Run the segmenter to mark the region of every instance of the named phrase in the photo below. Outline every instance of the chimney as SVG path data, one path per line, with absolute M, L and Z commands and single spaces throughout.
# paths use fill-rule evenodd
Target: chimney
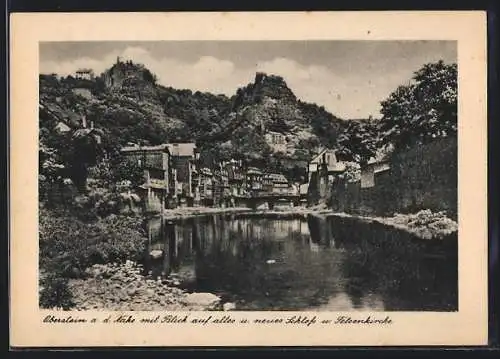
M 86 117 L 84 114 L 82 117 L 82 127 L 85 128 L 87 127 L 87 122 Z
M 94 121 L 91 121 L 91 126 L 90 124 L 91 127 L 89 128 L 94 129 Z

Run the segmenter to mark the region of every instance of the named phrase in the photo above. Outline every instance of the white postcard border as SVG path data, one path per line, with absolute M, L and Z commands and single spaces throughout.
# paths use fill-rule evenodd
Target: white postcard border
M 11 190 L 10 225 L 10 335 L 12 346 L 222 346 L 250 345 L 254 346 L 379 345 L 478 345 L 487 343 L 487 183 L 486 148 L 487 142 L 486 107 L 486 16 L 484 12 L 416 12 L 242 13 L 28 13 L 11 15 L 10 100 L 10 186 Z M 363 325 L 301 325 L 209 324 L 205 325 L 175 324 L 105 324 L 102 320 L 117 313 L 95 312 L 70 312 L 74 316 L 99 319 L 95 324 L 43 324 L 43 319 L 48 313 L 38 309 L 38 239 L 37 235 L 38 141 L 38 44 L 43 41 L 166 40 L 273 40 L 342 40 L 456 40 L 458 44 L 459 94 L 459 311 L 454 313 L 409 312 L 371 313 L 239 312 L 228 313 L 238 322 L 242 318 L 287 318 L 295 314 L 335 320 L 340 314 L 360 318 L 370 315 L 377 318 L 391 317 L 392 324 L 383 326 Z M 204 313 L 190 312 L 192 316 L 221 316 L 229 314 L 216 312 Z M 153 316 L 153 313 L 134 312 L 133 316 Z

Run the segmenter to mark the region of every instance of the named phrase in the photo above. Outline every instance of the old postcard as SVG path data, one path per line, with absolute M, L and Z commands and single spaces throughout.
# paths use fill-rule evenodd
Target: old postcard
M 311 13 L 59 13 L 15 14 L 11 16 L 11 89 L 10 145 L 11 227 L 10 250 L 11 345 L 18 347 L 150 346 L 482 345 L 487 343 L 486 70 L 486 15 L 481 12 L 315 12 Z

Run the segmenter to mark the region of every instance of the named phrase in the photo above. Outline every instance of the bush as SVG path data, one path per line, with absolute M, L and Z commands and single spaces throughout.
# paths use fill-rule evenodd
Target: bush
M 73 197 L 70 203 L 72 215 L 83 221 L 94 221 L 100 218 L 105 218 L 111 215 L 118 215 L 124 204 L 124 201 L 120 193 L 116 191 L 111 191 L 105 188 L 94 186 L 93 180 L 89 180 L 90 184 L 88 193 L 84 195 L 81 194 Z
M 51 309 L 56 308 L 61 308 L 65 310 L 71 309 L 74 305 L 72 293 L 70 291 L 68 285 L 68 279 L 58 277 L 52 274 L 42 279 L 40 285 L 40 291 L 39 304 L 41 308 Z
M 146 237 L 141 222 L 141 218 L 111 215 L 107 218 L 90 223 L 85 223 L 66 213 L 50 211 L 43 209 L 40 212 L 39 242 L 40 248 L 40 265 L 47 273 L 57 273 L 61 276 L 73 278 L 83 276 L 85 269 L 94 264 L 103 264 L 111 262 L 123 263 L 127 260 L 138 261 L 142 260 L 145 250 Z
M 446 212 L 445 211 L 433 212 L 427 208 L 426 210 L 422 210 L 415 214 L 400 214 L 396 213 L 392 219 L 393 224 L 407 227 L 409 230 L 423 238 L 436 238 L 443 237 L 458 230 L 458 223 L 447 217 Z

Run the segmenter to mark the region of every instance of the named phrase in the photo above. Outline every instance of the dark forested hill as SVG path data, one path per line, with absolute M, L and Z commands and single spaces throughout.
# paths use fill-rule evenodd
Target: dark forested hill
M 235 157 L 271 167 L 289 166 L 300 160 L 306 160 L 322 146 L 334 146 L 338 135 L 345 126 L 346 122 L 334 116 L 323 108 L 297 99 L 282 77 L 257 72 L 254 82 L 238 89 L 233 97 L 171 88 L 157 84 L 156 76 L 142 65 L 118 60 L 104 73 L 90 80 L 77 79 L 72 77 L 59 78 L 55 75 L 40 75 L 39 87 L 40 97 L 40 127 L 45 137 L 56 136 L 61 124 L 73 131 L 81 127 L 84 120 L 88 126 L 92 124 L 103 131 L 105 145 L 109 148 L 115 148 L 130 142 L 149 144 L 157 144 L 170 141 L 196 141 L 209 161 Z M 278 150 L 268 135 L 270 133 L 281 134 L 286 141 Z

